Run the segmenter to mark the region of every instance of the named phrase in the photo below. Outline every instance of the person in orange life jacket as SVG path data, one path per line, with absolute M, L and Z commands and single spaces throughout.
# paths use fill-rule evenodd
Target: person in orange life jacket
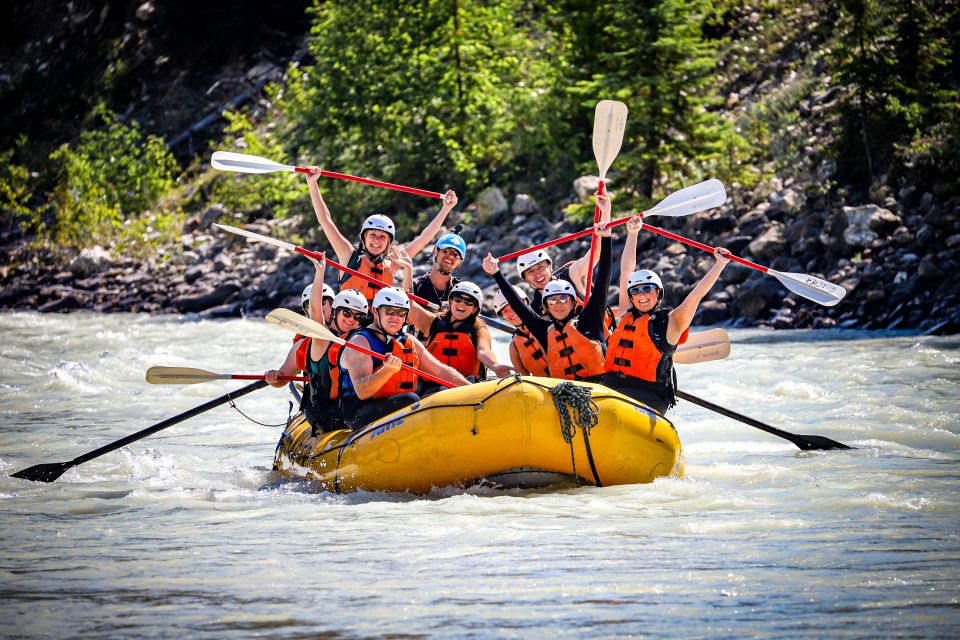
M 395 226 L 391 219 L 384 215 L 378 214 L 369 216 L 362 225 L 359 242 L 356 247 L 339 231 L 321 195 L 317 182 L 321 170 L 317 167 L 308 167 L 307 181 L 316 216 L 324 233 L 334 250 L 340 263 L 390 285 L 394 284 L 390 250 L 396 239 Z M 411 257 L 415 257 L 433 238 L 440 229 L 449 212 L 456 206 L 458 200 L 454 191 L 448 190 L 444 195 L 441 210 L 422 232 L 405 247 Z M 340 276 L 340 289 L 355 288 L 362 292 L 370 302 L 381 287 L 359 277 L 344 273 Z
M 462 264 L 466 256 L 467 246 L 465 240 L 458 234 L 462 225 L 457 225 L 452 232 L 442 235 L 435 245 L 433 251 L 433 263 L 429 272 L 413 279 L 411 291 L 416 295 L 438 305 L 442 305 L 449 298 L 453 286 L 461 280 L 451 274 Z
M 469 379 L 482 380 L 486 378 L 486 369 L 492 370 L 500 378 L 510 375 L 511 367 L 499 363 L 492 349 L 490 332 L 480 317 L 483 295 L 479 287 L 472 282 L 462 281 L 451 287 L 448 308 L 436 314 L 423 308 L 415 302 L 411 302 L 410 320 L 423 335 L 427 336 L 425 343 L 427 350 L 441 362 L 452 367 Z
M 637 236 L 642 226 L 642 216 L 636 216 L 627 223 L 627 239 L 621 261 L 620 292 L 620 308 L 625 310 L 607 346 L 605 385 L 647 405 L 662 415 L 675 404 L 675 374 L 673 368 L 672 356 L 678 345 L 685 341 L 693 318 L 701 301 L 716 282 L 729 260 L 729 251 L 723 248 L 714 249 L 715 263 L 678 307 L 672 309 L 663 304 L 663 286 L 661 278 L 651 270 L 635 270 Z
M 601 210 L 601 221 L 596 227 L 601 247 L 597 283 L 598 295 L 592 295 L 585 308 L 580 306 L 575 287 L 565 279 L 548 282 L 543 291 L 543 317 L 539 316 L 532 307 L 524 303 L 499 272 L 496 260 L 490 253 L 484 261 L 484 270 L 494 276 L 509 304 L 525 326 L 539 342 L 543 335 L 550 377 L 593 381 L 603 374 L 603 350 L 606 343 L 605 314 L 605 294 L 610 276 L 612 257 L 611 233 L 607 226 L 610 220 L 611 203 L 608 195 L 597 195 L 597 202 Z
M 353 349 L 343 348 L 340 357 L 341 407 L 347 426 L 356 430 L 421 399 L 414 392 L 420 377 L 400 367 L 405 364 L 441 378 L 456 386 L 470 384 L 459 372 L 435 359 L 418 339 L 402 332 L 411 305 L 407 294 L 397 287 L 386 287 L 377 292 L 373 302 L 373 325 L 353 332 L 348 342 L 387 356 L 384 362 Z
M 548 376 L 548 365 L 546 357 L 546 331 L 543 332 L 542 343 L 529 332 L 518 315 L 511 307 L 502 291 L 498 290 L 494 298 L 493 306 L 495 313 L 514 326 L 517 330 L 509 346 L 509 355 L 515 371 L 523 375 Z M 521 299 L 525 305 L 529 305 L 529 299 L 526 293 L 518 287 L 512 286 L 515 295 Z

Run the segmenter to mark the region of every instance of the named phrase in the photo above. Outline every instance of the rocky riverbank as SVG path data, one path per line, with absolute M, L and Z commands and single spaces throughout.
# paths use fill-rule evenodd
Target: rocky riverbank
M 783 272 L 808 273 L 842 285 L 849 293 L 837 307 L 822 307 L 788 292 L 776 279 L 731 263 L 720 282 L 702 304 L 695 323 L 798 328 L 911 329 L 934 333 L 960 332 L 957 280 L 951 276 L 957 270 L 960 245 L 960 202 L 939 202 L 931 195 L 904 189 L 895 194 L 881 186 L 873 191 L 879 203 L 825 208 L 812 207 L 801 186 L 773 180 L 750 193 L 732 191 L 725 206 L 681 219 L 651 218 L 650 223 L 713 246 L 725 246 L 738 255 Z M 214 318 L 260 315 L 277 306 L 296 307 L 300 291 L 312 279 L 313 267 L 303 258 L 219 232 L 210 225 L 221 219 L 235 224 L 235 218 L 220 206 L 213 206 L 188 218 L 178 243 L 164 247 L 152 258 L 137 261 L 94 246 L 56 264 L 52 250 L 27 251 L 23 240 L 6 242 L 7 263 L 0 267 L 0 308 L 10 310 L 179 313 Z M 457 275 L 475 281 L 491 295 L 495 287 L 481 268 L 482 257 L 489 251 L 498 256 L 584 227 L 565 218 L 562 207 L 578 199 L 586 202 L 596 185 L 596 177 L 584 176 L 575 181 L 569 198 L 544 211 L 531 196 L 490 188 L 449 218 L 449 223 L 467 221 L 463 233 L 470 246 L 469 256 Z M 708 254 L 648 233 L 640 233 L 638 265 L 662 273 L 670 301 L 680 301 L 713 261 Z M 307 245 L 323 249 L 322 239 L 306 217 L 279 221 L 258 219 L 246 224 L 247 229 L 278 238 L 307 237 Z M 585 254 L 590 245 L 584 239 L 550 249 L 557 265 Z M 425 251 L 416 261 L 418 273 L 427 270 L 430 258 Z M 615 232 L 616 256 L 621 254 L 624 232 Z M 617 267 L 609 296 L 615 301 Z M 504 268 L 509 277 L 516 277 L 512 264 Z M 331 269 L 327 280 L 333 284 L 336 275 Z

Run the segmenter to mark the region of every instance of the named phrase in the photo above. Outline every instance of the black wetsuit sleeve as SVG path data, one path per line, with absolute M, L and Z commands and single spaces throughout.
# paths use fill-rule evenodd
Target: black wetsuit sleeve
M 581 314 L 578 323 L 578 328 L 583 335 L 589 339 L 602 341 L 604 337 L 604 318 L 606 307 L 606 302 L 612 265 L 612 237 L 600 237 L 600 253 L 597 278 L 592 287 L 592 294 Z
M 545 348 L 547 344 L 547 337 L 550 321 L 543 318 L 538 314 L 518 296 L 513 288 L 500 271 L 493 276 L 496 282 L 511 308 L 517 315 L 534 338 Z

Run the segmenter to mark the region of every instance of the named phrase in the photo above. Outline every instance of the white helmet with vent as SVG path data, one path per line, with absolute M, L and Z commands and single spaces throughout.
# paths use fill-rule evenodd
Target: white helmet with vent
M 364 314 L 368 312 L 368 306 L 366 298 L 356 289 L 347 289 L 337 294 L 332 303 L 332 309 L 345 308 L 353 310 Z
M 477 301 L 478 307 L 481 307 L 483 303 L 483 295 L 481 290 L 478 285 L 468 281 L 460 281 L 451 288 L 450 294 L 458 293 L 472 297 L 473 299 Z
M 301 306 L 308 304 L 311 296 L 312 288 L 312 283 L 306 286 L 303 290 L 301 294 L 300 301 Z
M 368 230 L 377 230 L 385 232 L 389 234 L 391 239 L 395 238 L 395 226 L 392 220 L 385 215 L 379 214 L 375 214 L 368 217 L 364 222 L 361 229 L 361 237 Z
M 377 292 L 373 300 L 373 308 L 378 309 L 383 306 L 390 306 L 410 310 L 410 301 L 408 295 L 401 289 L 397 287 L 385 287 Z
M 542 298 L 545 302 L 548 297 L 555 295 L 566 294 L 576 297 L 577 293 L 573 285 L 569 282 L 565 280 L 553 280 L 547 284 L 545 288 L 542 291 Z
M 498 290 L 494 297 L 493 306 L 495 312 L 500 313 L 509 303 L 502 291 Z M 517 286 L 513 285 L 512 287 L 519 297 L 525 302 L 529 303 L 529 298 L 525 292 Z
M 628 290 L 636 286 L 647 284 L 652 284 L 662 290 L 663 286 L 662 281 L 658 274 L 650 270 L 644 269 L 642 270 L 638 270 L 631 274 L 628 281 Z
M 552 261 L 547 252 L 541 249 L 520 256 L 517 260 L 517 270 L 522 279 L 524 272 L 536 264 L 546 261 L 552 265 Z

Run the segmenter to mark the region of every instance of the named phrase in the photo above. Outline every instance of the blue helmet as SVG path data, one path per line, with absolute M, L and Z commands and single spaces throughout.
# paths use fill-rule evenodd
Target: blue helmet
M 454 233 L 447 233 L 441 237 L 435 245 L 435 249 L 441 249 L 452 248 L 458 251 L 461 255 L 461 259 L 465 259 L 467 247 L 464 239 L 460 236 Z

